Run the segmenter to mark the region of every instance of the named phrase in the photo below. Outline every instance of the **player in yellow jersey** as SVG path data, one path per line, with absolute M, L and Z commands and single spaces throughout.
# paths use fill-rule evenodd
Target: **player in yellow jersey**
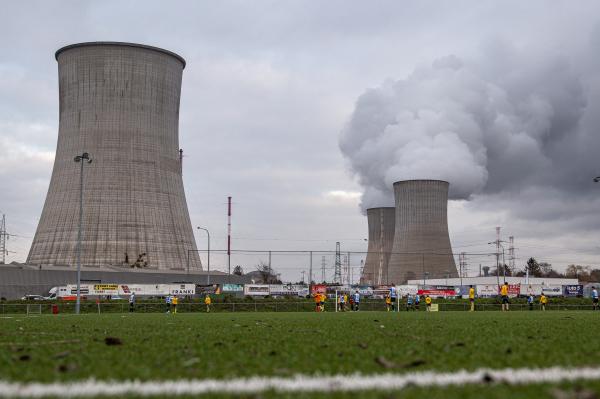
M 319 312 L 320 310 L 320 295 L 319 293 L 315 293 L 313 296 L 315 303 L 315 312 Z
M 431 311 L 431 306 L 432 300 L 430 296 L 428 295 L 426 295 L 425 299 L 426 307 L 426 311 Z
M 470 307 L 470 311 L 474 311 L 475 309 L 475 290 L 471 284 L 469 291 L 469 297 Z
M 211 298 L 209 294 L 206 294 L 204 301 L 204 302 L 206 306 L 206 312 L 209 313 L 210 311 L 210 307 L 212 302 Z
M 504 283 L 501 287 L 501 295 L 502 307 L 502 311 L 508 311 L 509 309 L 508 290 L 508 284 L 509 283 L 505 282 Z
M 175 296 L 173 296 L 172 301 L 173 313 L 177 313 L 178 298 L 175 294 Z
M 320 301 L 319 305 L 320 307 L 320 311 L 323 312 L 325 311 L 325 304 L 326 298 L 327 298 L 325 294 L 320 294 Z
M 542 292 L 540 299 L 541 310 L 544 311 L 546 310 L 547 298 Z
M 392 306 L 392 303 L 390 294 L 388 293 L 385 298 L 385 302 L 388 313 L 389 312 Z

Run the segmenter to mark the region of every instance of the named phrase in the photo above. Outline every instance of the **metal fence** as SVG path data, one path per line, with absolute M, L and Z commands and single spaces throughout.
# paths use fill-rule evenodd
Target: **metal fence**
M 248 312 L 307 312 L 314 311 L 315 303 L 306 301 L 284 302 L 256 302 L 216 303 L 211 304 L 210 311 L 215 313 Z M 23 314 L 52 314 L 54 305 L 59 313 L 74 313 L 75 304 L 71 302 L 63 302 L 61 303 L 27 303 L 0 304 L 0 314 L 4 315 Z M 81 304 L 81 313 L 129 313 L 129 303 L 119 302 L 85 303 Z M 135 313 L 163 313 L 168 310 L 167 304 L 159 302 L 144 302 L 136 304 L 134 309 Z M 589 304 L 547 304 L 546 311 L 569 310 L 593 310 L 593 306 Z M 199 313 L 206 312 L 206 305 L 199 303 L 184 302 L 177 305 L 177 313 Z M 466 311 L 470 310 L 470 304 L 465 302 L 454 303 L 450 302 L 438 302 L 438 311 Z M 362 301 L 360 305 L 360 311 L 386 311 L 386 306 L 380 301 Z M 476 311 L 501 311 L 501 303 L 485 303 L 476 305 Z M 527 311 L 531 310 L 528 304 L 522 303 L 514 303 L 510 305 L 510 311 Z M 327 302 L 324 309 L 328 312 L 335 312 L 334 302 Z M 422 303 L 419 309 L 411 308 L 407 311 L 425 311 L 426 306 Z M 400 307 L 400 312 L 406 312 L 407 308 L 401 302 Z M 535 304 L 532 309 L 536 311 L 541 310 L 541 305 Z M 351 311 L 348 306 L 345 311 Z

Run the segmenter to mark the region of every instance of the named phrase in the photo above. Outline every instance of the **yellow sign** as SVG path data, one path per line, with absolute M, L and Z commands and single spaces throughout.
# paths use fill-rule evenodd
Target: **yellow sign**
M 118 284 L 97 284 L 95 285 L 94 286 L 94 290 L 99 291 L 114 290 L 118 290 Z
M 430 311 L 435 311 L 435 312 L 439 311 L 438 304 L 431 304 L 430 307 Z

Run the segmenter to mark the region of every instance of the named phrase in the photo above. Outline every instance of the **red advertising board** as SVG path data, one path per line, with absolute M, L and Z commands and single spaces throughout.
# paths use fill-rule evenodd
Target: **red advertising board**
M 517 285 L 508 285 L 508 296 L 511 297 L 518 297 L 520 293 L 520 284 L 515 284 Z M 500 295 L 501 291 L 501 286 L 499 286 L 498 289 L 498 295 Z
M 327 286 L 324 284 L 313 284 L 311 287 L 311 295 L 317 294 L 327 294 Z
M 427 295 L 431 297 L 453 297 L 457 295 L 454 287 L 442 286 L 426 286 L 418 290 L 418 294 L 421 296 L 425 296 Z

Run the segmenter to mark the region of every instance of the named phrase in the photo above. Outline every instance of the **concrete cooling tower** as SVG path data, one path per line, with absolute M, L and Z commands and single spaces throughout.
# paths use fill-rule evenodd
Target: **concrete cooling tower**
M 388 279 L 388 264 L 394 240 L 395 224 L 395 208 L 391 207 L 367 208 L 368 232 L 368 251 L 364 266 L 363 273 L 361 280 L 362 284 L 375 285 L 386 284 Z
M 201 266 L 197 252 L 187 252 L 196 248 L 184 192 L 178 130 L 181 83 L 185 60 L 172 52 L 144 45 L 108 42 L 93 42 L 70 45 L 56 51 L 59 79 L 59 126 L 57 150 L 48 193 L 27 262 L 31 264 L 72 265 L 76 264 L 76 249 L 79 219 L 79 192 L 80 164 L 74 162 L 74 157 L 87 151 L 94 162 L 84 165 L 82 266 L 133 265 L 163 270 L 186 268 L 189 257 L 190 267 L 198 270 Z
M 401 284 L 410 279 L 419 279 L 451 277 L 458 277 L 449 237 L 447 220 L 448 182 L 436 180 L 409 180 L 394 183 L 395 203 L 395 225 L 394 242 L 389 262 L 389 284 Z

